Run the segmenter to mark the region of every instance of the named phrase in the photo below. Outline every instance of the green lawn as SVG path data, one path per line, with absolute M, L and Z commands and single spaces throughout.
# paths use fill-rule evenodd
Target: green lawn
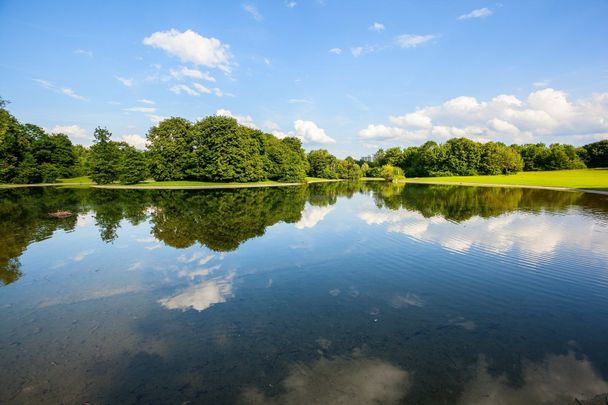
M 544 171 L 534 172 L 521 172 L 514 175 L 472 176 L 429 177 L 423 178 L 409 178 L 405 181 L 426 182 L 451 182 L 497 184 L 557 187 L 587 189 L 608 190 L 608 169 L 582 169 L 580 170 Z
M 90 177 L 86 176 L 81 176 L 79 177 L 55 179 L 59 183 L 91 183 L 92 181 Z

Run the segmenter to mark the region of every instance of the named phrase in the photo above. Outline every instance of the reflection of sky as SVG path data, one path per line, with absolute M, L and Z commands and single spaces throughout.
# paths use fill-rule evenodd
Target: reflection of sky
M 330 212 L 334 210 L 334 206 L 325 206 L 321 207 L 308 205 L 302 213 L 301 219 L 294 225 L 298 229 L 313 228 L 329 214 Z
M 504 253 L 515 250 L 534 256 L 544 255 L 551 256 L 559 247 L 568 247 L 604 255 L 608 254 L 608 228 L 589 217 L 574 215 L 531 214 L 520 212 L 511 213 L 489 218 L 474 217 L 459 223 L 448 221 L 440 216 L 427 218 L 416 212 L 403 209 L 397 210 L 378 209 L 374 207 L 365 207 L 359 211 L 358 217 L 370 225 L 385 225 L 388 232 L 400 233 L 417 240 L 439 244 L 446 249 L 464 253 L 474 247 L 496 253 Z

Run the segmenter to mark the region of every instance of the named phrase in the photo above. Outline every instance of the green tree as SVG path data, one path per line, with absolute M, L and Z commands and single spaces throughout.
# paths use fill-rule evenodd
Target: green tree
M 90 169 L 91 178 L 98 184 L 108 184 L 118 180 L 120 169 L 120 160 L 121 152 L 118 143 L 111 141 L 111 134 L 106 128 L 96 127 L 94 134 L 94 144 L 90 149 L 88 158 L 88 162 Z
M 482 145 L 480 168 L 480 173 L 488 175 L 509 174 L 517 173 L 523 169 L 523 160 L 520 154 L 515 150 L 500 143 L 492 142 L 488 142 Z
M 260 151 L 260 146 L 248 128 L 239 125 L 234 118 L 222 116 L 211 116 L 197 122 L 192 128 L 193 148 L 193 153 L 195 165 L 189 172 L 193 178 L 211 181 L 228 182 L 245 182 L 262 180 L 264 176 L 264 169 Z
M 338 159 L 325 149 L 317 149 L 309 152 L 307 156 L 310 167 L 308 175 L 314 177 L 332 179 L 338 178 L 337 169 Z
M 586 152 L 585 162 L 588 167 L 608 167 L 608 139 L 606 139 L 601 141 L 595 142 L 584 146 L 583 148 Z
M 349 159 L 339 160 L 337 167 L 337 174 L 339 178 L 344 179 L 353 180 L 357 180 L 362 177 L 362 173 L 361 169 L 357 163 L 351 158 Z
M 147 135 L 150 167 L 150 173 L 154 179 L 159 181 L 180 180 L 189 178 L 189 172 L 193 169 L 194 161 L 192 135 L 192 124 L 188 121 L 182 118 L 173 117 L 160 122 L 160 123 L 149 130 Z
M 130 145 L 123 144 L 120 153 L 120 163 L 118 179 L 122 184 L 134 184 L 145 180 L 148 175 L 148 167 L 146 159 L 143 152 L 139 151 Z
M 393 181 L 403 177 L 403 171 L 398 167 L 388 164 L 381 167 L 380 176 L 384 178 L 387 181 Z

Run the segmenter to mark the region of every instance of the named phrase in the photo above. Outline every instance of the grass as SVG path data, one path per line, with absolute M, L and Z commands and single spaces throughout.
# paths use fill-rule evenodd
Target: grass
M 227 185 L 231 186 L 252 185 L 265 185 L 282 184 L 287 182 L 268 181 L 250 182 L 211 182 L 189 181 L 151 181 L 149 182 L 145 182 L 132 185 L 130 186 L 147 187 L 160 187 L 164 186 L 171 187 L 181 187 L 204 186 L 216 186 Z M 112 184 L 112 186 L 124 186 L 119 184 Z
M 408 178 L 406 181 L 424 182 L 435 183 L 439 182 L 444 183 L 474 183 L 512 185 L 538 186 L 570 188 L 602 190 L 608 190 L 608 169 L 581 169 L 579 170 L 545 171 L 533 172 L 522 172 L 512 175 L 472 176 L 428 177 L 424 178 Z
M 380 177 L 363 177 L 359 180 L 366 181 L 387 181 L 384 178 Z
M 59 183 L 91 183 L 92 181 L 90 177 L 88 176 L 81 176 L 79 177 L 55 179 Z

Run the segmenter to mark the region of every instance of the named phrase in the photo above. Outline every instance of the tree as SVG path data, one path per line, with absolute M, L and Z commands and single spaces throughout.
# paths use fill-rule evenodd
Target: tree
M 323 148 L 309 152 L 307 157 L 310 167 L 309 176 L 314 177 L 332 179 L 338 178 L 337 169 L 337 158 Z
M 263 162 L 261 157 L 259 144 L 252 135 L 251 130 L 238 124 L 234 118 L 222 116 L 211 116 L 197 122 L 192 128 L 194 167 L 189 170 L 190 175 L 197 179 L 212 181 L 245 182 L 262 180 L 264 176 Z
M 369 163 L 365 162 L 361 165 L 361 169 L 362 175 L 363 177 L 367 176 L 369 169 L 370 169 L 368 164 Z
M 339 160 L 337 167 L 337 174 L 339 178 L 343 179 L 354 180 L 359 180 L 362 176 L 362 172 L 359 166 L 351 157 L 351 159 Z
M 393 166 L 393 165 L 388 164 L 381 167 L 380 176 L 384 178 L 387 181 L 392 181 L 397 180 L 401 178 L 403 178 L 403 174 L 402 170 L 398 167 Z
M 480 168 L 480 173 L 488 175 L 509 174 L 517 173 L 523 169 L 523 160 L 520 154 L 515 150 L 500 143 L 492 142 L 488 142 L 482 145 Z
M 147 135 L 150 166 L 150 171 L 153 178 L 159 181 L 178 180 L 183 180 L 190 176 L 189 171 L 193 169 L 194 163 L 192 135 L 192 124 L 188 121 L 182 118 L 173 117 L 160 122 L 160 123 L 149 130 Z
M 88 160 L 91 178 L 98 184 L 108 184 L 118 180 L 120 169 L 120 158 L 121 152 L 118 144 L 110 140 L 111 134 L 106 128 L 96 127 L 94 134 L 94 144 L 90 149 Z
M 480 144 L 469 139 L 465 138 L 452 138 L 445 143 L 446 153 L 447 157 L 445 171 L 452 173 L 454 175 L 474 175 L 478 174 L 481 158 L 481 151 Z
M 598 167 L 608 167 L 608 139 L 606 139 L 601 141 L 595 142 L 584 146 L 583 148 L 586 152 L 586 156 L 585 161 L 586 165 L 593 168 Z
M 148 175 L 148 171 L 147 162 L 144 153 L 127 144 L 123 144 L 120 153 L 120 164 L 118 180 L 124 184 L 134 184 L 145 180 Z

